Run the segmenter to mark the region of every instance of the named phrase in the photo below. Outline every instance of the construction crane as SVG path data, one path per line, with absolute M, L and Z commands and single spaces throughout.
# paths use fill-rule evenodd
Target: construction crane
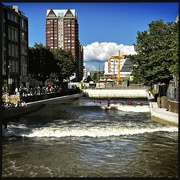
M 128 54 L 122 54 L 124 55 L 120 56 L 120 49 L 118 52 L 118 56 L 110 56 L 108 60 L 108 71 L 110 74 L 112 67 L 111 66 L 111 62 L 112 58 L 114 61 L 116 59 L 118 61 L 118 65 L 117 69 L 118 71 L 116 80 L 120 81 L 120 60 L 124 58 L 124 57 L 130 55 Z M 115 68 L 114 66 L 114 70 L 115 72 Z

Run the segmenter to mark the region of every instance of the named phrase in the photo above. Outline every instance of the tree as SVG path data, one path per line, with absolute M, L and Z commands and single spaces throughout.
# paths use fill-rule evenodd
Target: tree
M 97 81 L 98 79 L 98 73 L 96 71 L 93 75 L 92 79 L 93 81 Z
M 169 40 L 169 47 L 170 45 L 169 54 L 169 58 L 171 59 L 172 63 L 169 68 L 169 71 L 175 76 L 179 76 L 179 22 L 175 23 L 174 22 L 173 30 L 171 38 L 167 39 Z
M 49 78 L 51 73 L 55 71 L 56 67 L 56 63 L 52 51 L 51 53 L 50 48 L 43 46 L 41 42 L 40 44 L 35 43 L 34 47 L 30 48 L 29 49 L 29 71 L 32 76 L 33 77 L 37 80 L 42 82 L 44 86 L 46 80 Z
M 55 49 L 53 52 L 55 60 L 56 58 L 57 66 L 56 73 L 58 77 L 60 83 L 64 82 L 63 81 L 63 79 L 66 79 L 73 75 L 76 71 L 76 66 L 77 68 L 76 61 L 75 63 L 74 58 L 71 52 L 72 51 L 66 51 L 60 48 L 61 49 Z
M 138 31 L 136 44 L 134 44 L 135 52 L 136 50 L 137 54 L 130 57 L 131 61 L 133 62 L 135 66 L 134 66 L 132 74 L 134 77 L 134 81 L 140 81 L 144 83 L 145 84 L 150 85 L 158 83 L 164 83 L 168 86 L 170 79 L 171 81 L 173 77 L 172 75 L 176 68 L 175 68 L 178 62 L 178 52 L 177 48 L 178 40 L 177 36 L 178 32 L 176 23 L 169 22 L 165 24 L 162 20 L 158 20 L 160 21 L 152 21 L 149 25 L 149 30 L 148 30 L 141 32 Z M 176 61 L 176 65 L 174 65 L 175 63 Z

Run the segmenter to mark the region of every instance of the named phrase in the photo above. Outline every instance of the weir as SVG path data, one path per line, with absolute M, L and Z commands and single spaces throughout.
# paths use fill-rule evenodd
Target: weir
M 82 90 L 85 95 L 89 97 L 98 98 L 148 98 L 148 93 L 146 89 L 84 89 Z

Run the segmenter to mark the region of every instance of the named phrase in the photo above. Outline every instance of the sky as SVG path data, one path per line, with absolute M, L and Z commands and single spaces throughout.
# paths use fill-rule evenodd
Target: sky
M 2 1 L 3 5 L 9 5 L 18 6 L 28 19 L 29 33 L 29 47 L 33 47 L 35 43 L 41 43 L 45 46 L 45 31 L 46 11 L 49 9 L 75 9 L 78 15 L 79 33 L 79 39 L 84 49 L 84 64 L 88 71 L 102 70 L 105 61 L 106 63 L 111 55 L 118 55 L 118 51 L 120 50 L 120 54 L 136 54 L 133 44 L 135 44 L 138 31 L 142 32 L 143 31 L 148 30 L 148 26 L 152 21 L 163 20 L 164 23 L 170 22 L 174 22 L 179 12 L 179 3 L 171 1 L 169 2 L 104 2 L 97 3 L 95 2 L 63 2 L 61 1 L 51 2 L 44 1 L 46 2 L 17 1 L 19 2 L 14 1 L 10 2 Z

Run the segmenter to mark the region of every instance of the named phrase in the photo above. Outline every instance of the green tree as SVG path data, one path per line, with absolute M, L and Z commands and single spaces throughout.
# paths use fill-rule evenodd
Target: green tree
M 55 49 L 53 52 L 55 60 L 56 58 L 57 66 L 56 73 L 58 77 L 60 83 L 62 83 L 64 79 L 66 79 L 73 75 L 76 71 L 76 65 L 77 67 L 75 60 L 74 62 L 74 58 L 71 52 L 72 51 L 66 51 L 60 48 L 61 49 Z
M 134 77 L 134 81 L 138 82 L 142 82 L 148 85 L 150 85 L 158 83 L 164 83 L 168 85 L 170 80 L 174 77 L 172 75 L 176 68 L 175 68 L 178 62 L 178 52 L 176 46 L 178 42 L 177 33 L 178 35 L 177 24 L 175 23 L 169 22 L 165 24 L 162 20 L 157 20 L 159 21 L 152 21 L 149 25 L 149 29 L 145 31 L 137 33 L 137 39 L 135 44 L 134 45 L 135 50 L 137 54 L 130 57 L 131 61 L 133 62 L 135 66 L 134 66 L 132 74 Z M 174 65 L 175 63 L 176 61 L 176 65 Z
M 170 58 L 172 62 L 169 68 L 169 71 L 175 76 L 179 76 L 179 21 L 178 23 L 174 23 L 172 34 L 171 38 L 167 39 L 169 40 L 169 45 L 170 47 L 169 52 L 168 56 L 169 54 L 169 60 Z
M 98 73 L 96 71 L 93 75 L 92 79 L 93 81 L 97 81 L 98 79 Z
M 50 74 L 54 72 L 56 68 L 56 63 L 53 54 L 50 50 L 50 48 L 43 46 L 41 42 L 40 44 L 35 43 L 34 47 L 30 48 L 29 49 L 29 71 L 32 77 L 39 81 L 43 81 L 42 82 L 44 86 L 46 80 L 50 77 Z

